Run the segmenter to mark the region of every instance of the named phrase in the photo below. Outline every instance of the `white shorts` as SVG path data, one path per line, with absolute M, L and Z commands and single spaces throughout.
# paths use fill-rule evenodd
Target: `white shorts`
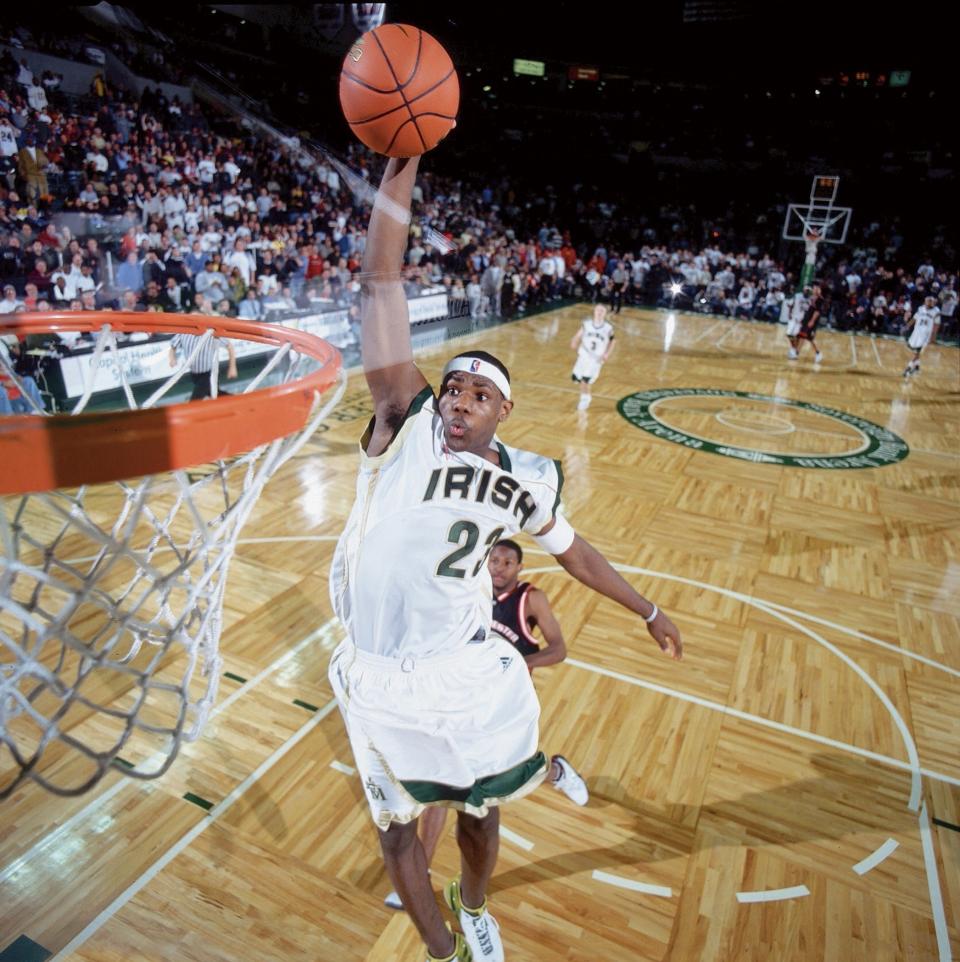
M 572 380 L 589 384 L 594 383 L 599 375 L 603 362 L 584 355 L 578 355 L 572 374 Z
M 540 707 L 525 661 L 508 642 L 496 636 L 482 641 L 460 646 L 453 652 L 424 659 L 382 657 L 358 651 L 349 639 L 341 643 L 332 656 L 328 673 L 344 720 L 356 764 L 376 827 L 386 830 L 392 822 L 407 823 L 418 817 L 427 805 L 450 807 L 482 818 L 491 806 L 529 794 L 542 782 L 550 765 L 538 748 Z
M 798 335 L 801 329 L 802 323 L 802 319 L 790 319 L 787 324 L 786 335 L 789 337 L 793 337 Z
M 915 351 L 920 351 L 927 346 L 930 341 L 930 337 L 926 334 L 922 334 L 917 336 L 916 332 L 912 332 L 908 342 L 909 348 Z

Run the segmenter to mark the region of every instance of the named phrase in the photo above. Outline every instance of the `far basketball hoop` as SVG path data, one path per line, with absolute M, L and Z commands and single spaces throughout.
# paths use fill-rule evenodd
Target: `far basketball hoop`
M 782 235 L 785 240 L 804 242 L 806 250 L 805 262 L 800 281 L 801 288 L 812 280 L 815 270 L 817 249 L 821 243 L 840 244 L 845 243 L 852 213 L 852 208 L 834 206 L 839 186 L 839 177 L 834 175 L 818 175 L 813 178 L 810 191 L 809 204 L 788 204 Z

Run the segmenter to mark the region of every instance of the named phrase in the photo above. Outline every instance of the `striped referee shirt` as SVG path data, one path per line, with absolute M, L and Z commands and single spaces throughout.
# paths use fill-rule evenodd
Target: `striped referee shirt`
M 222 341 L 216 337 L 211 337 L 207 344 L 200 350 L 190 363 L 190 372 L 194 374 L 209 373 L 215 364 L 219 364 L 219 352 Z M 171 345 L 178 354 L 185 358 L 189 357 L 203 337 L 202 335 L 186 334 L 178 334 L 173 337 Z

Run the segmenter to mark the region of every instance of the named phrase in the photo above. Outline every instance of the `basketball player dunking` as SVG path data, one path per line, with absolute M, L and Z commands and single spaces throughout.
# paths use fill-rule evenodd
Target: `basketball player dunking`
M 446 364 L 437 397 L 413 362 L 408 309 L 400 272 L 409 234 L 410 205 L 419 158 L 389 160 L 372 212 L 363 262 L 361 341 L 363 365 L 375 413 L 361 441 L 357 499 L 338 544 L 330 574 L 331 599 L 348 635 L 332 656 L 329 673 L 380 840 L 387 872 L 427 947 L 429 960 L 500 962 L 504 957 L 499 928 L 487 908 L 486 891 L 499 851 L 499 804 L 532 792 L 548 773 L 549 763 L 538 747 L 539 706 L 528 669 L 508 643 L 490 633 L 491 587 L 485 557 L 501 537 L 525 530 L 573 577 L 640 616 L 660 649 L 675 660 L 682 656 L 682 638 L 669 617 L 635 591 L 558 512 L 563 477 L 556 461 L 502 444 L 494 434 L 512 411 L 510 375 L 502 362 L 480 350 L 457 356 Z M 456 914 L 463 934 L 446 927 L 432 890 L 416 820 L 427 806 L 455 807 L 462 874 L 445 888 L 445 900 Z
M 543 592 L 529 583 L 519 581 L 523 555 L 521 547 L 513 540 L 505 539 L 495 545 L 487 562 L 493 586 L 493 619 L 491 623 L 491 633 L 507 640 L 522 656 L 531 674 L 535 668 L 556 664 L 566 658 L 566 648 L 561 629 Z M 546 781 L 576 804 L 585 806 L 590 798 L 586 783 L 564 756 L 554 754 Z M 448 809 L 437 807 L 426 808 L 420 819 L 419 834 L 429 867 L 446 824 Z M 394 891 L 385 896 L 384 904 L 391 908 L 401 909 L 403 905 L 398 893 Z M 546 644 L 541 647 L 532 633 L 539 629 Z

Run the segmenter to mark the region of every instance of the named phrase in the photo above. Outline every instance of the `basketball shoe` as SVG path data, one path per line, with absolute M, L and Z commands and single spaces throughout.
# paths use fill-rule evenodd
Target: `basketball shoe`
M 796 360 L 798 357 L 798 353 L 795 348 L 791 347 L 788 352 L 788 359 L 792 360 Z
M 480 908 L 472 909 L 463 905 L 460 893 L 460 880 L 458 876 L 444 888 L 444 897 L 447 904 L 457 916 L 467 945 L 472 955 L 473 962 L 504 962 L 504 952 L 499 931 L 499 925 L 489 912 L 486 898 Z
M 386 907 L 396 910 L 400 910 L 403 909 L 402 899 L 396 891 L 391 891 L 383 900 Z
M 554 788 L 566 795 L 571 801 L 580 806 L 585 806 L 589 799 L 589 793 L 585 782 L 569 762 L 562 755 L 554 755 L 550 760 L 560 768 L 560 776 L 557 780 L 552 782 Z
M 815 363 L 820 363 L 822 360 L 822 352 L 817 351 L 815 355 Z
M 459 933 L 453 933 L 455 941 L 455 946 L 453 954 L 443 957 L 435 957 L 428 952 L 426 962 L 471 962 L 471 955 L 470 950 L 465 941 L 463 936 Z

